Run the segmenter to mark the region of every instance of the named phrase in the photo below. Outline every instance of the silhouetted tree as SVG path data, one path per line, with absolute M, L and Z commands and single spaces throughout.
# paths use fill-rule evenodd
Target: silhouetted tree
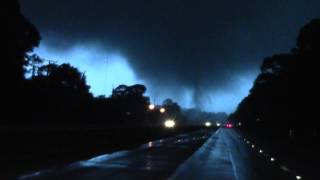
M 319 57 L 320 49 L 320 19 L 314 19 L 308 24 L 303 27 L 300 31 L 299 35 L 297 39 L 297 49 L 298 53 L 307 55 L 311 55 Z
M 3 32 L 1 38 L 4 44 L 4 50 L 2 54 L 2 83 L 4 87 L 2 95 L 1 102 L 3 109 L 3 117 L 1 121 L 10 121 L 14 119 L 20 118 L 19 115 L 23 114 L 22 111 L 24 107 L 22 104 L 23 98 L 24 72 L 25 56 L 27 52 L 31 52 L 33 48 L 39 45 L 40 39 L 40 35 L 37 29 L 21 14 L 18 0 L 13 0 L 11 1 L 6 1 L 2 3 L 1 13 L 2 21 L 3 21 L 2 28 Z M 13 111 L 16 113 L 11 113 Z
M 86 82 L 86 78 L 83 72 L 82 74 L 78 69 L 74 67 L 69 64 L 56 65 L 54 64 L 49 64 L 39 68 L 41 72 L 39 76 L 46 76 L 49 80 L 51 84 L 67 88 L 72 89 L 78 92 L 89 93 L 89 87 Z
M 273 127 L 275 132 L 287 132 L 290 128 L 302 132 L 314 132 L 309 128 L 315 128 L 309 126 L 308 123 L 301 123 L 301 119 L 298 119 L 298 113 L 302 111 L 303 107 L 310 102 L 302 99 L 308 99 L 313 98 L 309 95 L 311 92 L 302 91 L 313 83 L 307 80 L 313 77 L 310 73 L 311 69 L 310 66 L 320 59 L 320 19 L 315 19 L 301 29 L 300 33 L 297 39 L 297 47 L 293 49 L 290 53 L 275 55 L 271 57 L 265 58 L 260 68 L 261 72 L 256 79 L 250 93 L 238 106 L 236 112 L 230 115 L 229 119 L 241 121 L 248 127 L 259 131 L 259 128 Z M 313 119 L 309 119 L 309 123 L 313 121 Z
M 35 26 L 28 21 L 20 12 L 20 8 L 18 0 L 7 1 L 4 5 L 8 8 L 4 8 L 5 26 L 4 28 L 7 34 L 5 36 L 7 39 L 6 43 L 7 47 L 6 53 L 8 54 L 7 58 L 9 58 L 2 62 L 5 63 L 5 68 L 10 72 L 10 76 L 7 77 L 8 83 L 12 84 L 11 88 L 15 88 L 17 84 L 21 83 L 24 77 L 23 65 L 25 64 L 25 56 L 27 52 L 31 52 L 34 47 L 38 46 L 41 38 L 39 33 Z
M 135 84 L 137 85 L 129 86 L 123 85 L 119 85 L 117 88 L 113 89 L 112 97 L 127 97 L 131 96 L 142 97 L 145 92 L 146 92 L 146 88 L 145 86 L 140 84 Z
M 166 110 L 166 115 L 167 113 L 168 117 L 173 118 L 177 118 L 177 119 L 181 118 L 181 109 L 179 105 L 171 99 L 165 99 L 162 104 L 162 105 Z
M 39 67 L 43 65 L 44 60 L 37 55 L 36 54 L 28 55 L 28 53 L 25 57 L 24 71 L 25 75 L 31 73 L 31 77 L 33 77 L 37 75 L 38 75 L 39 69 Z
M 115 107 L 115 110 L 119 112 L 118 116 L 120 116 L 123 121 L 130 121 L 127 123 L 135 125 L 141 124 L 145 120 L 145 116 L 148 104 L 149 104 L 149 98 L 144 96 L 143 96 L 146 91 L 146 87 L 143 85 L 137 84 L 132 86 L 120 85 L 117 88 L 113 89 L 111 100 Z

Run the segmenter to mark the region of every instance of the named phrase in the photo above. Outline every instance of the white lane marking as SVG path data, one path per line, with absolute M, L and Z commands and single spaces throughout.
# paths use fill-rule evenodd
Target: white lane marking
M 192 179 L 192 175 L 203 176 L 209 179 L 226 177 L 227 178 L 238 179 L 237 168 L 235 165 L 231 156 L 230 148 L 228 142 L 229 137 L 225 137 L 226 130 L 219 130 L 210 137 L 206 143 L 201 146 L 198 150 L 179 166 L 173 174 L 168 178 L 169 180 L 178 179 L 183 179 L 187 178 Z M 192 174 L 190 174 L 190 168 L 193 169 Z M 195 177 L 200 179 L 202 177 Z M 200 160 L 205 159 L 207 160 Z

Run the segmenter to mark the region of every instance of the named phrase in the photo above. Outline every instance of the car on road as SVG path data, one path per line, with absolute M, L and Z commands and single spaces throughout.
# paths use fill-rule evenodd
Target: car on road
M 227 128 L 233 128 L 234 127 L 233 123 L 228 122 L 224 124 L 224 127 Z

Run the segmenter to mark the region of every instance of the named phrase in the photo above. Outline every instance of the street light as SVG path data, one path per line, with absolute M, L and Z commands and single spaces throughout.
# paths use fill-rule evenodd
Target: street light
M 218 127 L 222 126 L 221 125 L 221 124 L 217 122 L 216 125 Z
M 210 127 L 211 126 L 211 122 L 205 122 L 205 124 L 203 124 L 207 127 Z
M 175 125 L 175 121 L 171 119 L 169 119 L 164 122 L 164 126 L 167 128 L 173 128 Z
M 165 111 L 165 108 L 161 107 L 163 108 L 160 108 L 160 113 L 163 113 L 161 114 L 165 113 L 166 109 Z
M 151 104 L 148 106 L 149 110 L 154 110 L 155 109 L 155 105 L 153 104 Z

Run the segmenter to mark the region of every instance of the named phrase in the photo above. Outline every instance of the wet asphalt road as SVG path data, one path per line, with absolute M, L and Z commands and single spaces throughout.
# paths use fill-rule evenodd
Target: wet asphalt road
M 247 180 L 256 179 L 256 176 L 254 172 L 252 172 L 251 161 L 249 154 L 248 149 L 243 142 L 239 140 L 239 136 L 235 130 L 231 129 L 221 128 L 213 134 L 202 147 L 197 150 L 194 154 L 177 169 L 173 175 L 171 175 L 170 179 L 206 179 L 229 180 Z
M 21 180 L 104 180 L 108 179 L 115 180 L 133 180 L 150 179 L 155 180 L 159 179 L 204 180 L 208 179 L 225 180 L 231 180 L 282 179 L 294 179 L 282 172 L 272 164 L 259 163 L 252 166 L 252 160 L 256 156 L 263 157 L 258 153 L 254 153 L 248 144 L 244 142 L 242 137 L 233 129 L 221 128 L 216 131 L 206 130 L 180 135 L 176 137 L 149 142 L 135 149 L 128 151 L 121 151 L 110 154 L 101 155 L 84 161 L 80 161 L 63 167 L 39 171 L 18 177 Z M 259 162 L 265 161 L 260 159 Z
M 18 177 L 18 179 L 29 180 L 48 180 L 46 179 L 55 180 L 57 179 L 62 180 L 96 180 L 115 179 L 119 180 L 124 179 L 165 179 L 174 173 L 175 169 L 188 158 L 210 137 L 213 132 L 208 130 L 206 131 L 202 131 L 184 134 L 171 138 L 149 142 L 136 149 L 128 151 L 122 151 L 95 157 L 85 161 L 80 161 L 63 167 L 39 171 Z

